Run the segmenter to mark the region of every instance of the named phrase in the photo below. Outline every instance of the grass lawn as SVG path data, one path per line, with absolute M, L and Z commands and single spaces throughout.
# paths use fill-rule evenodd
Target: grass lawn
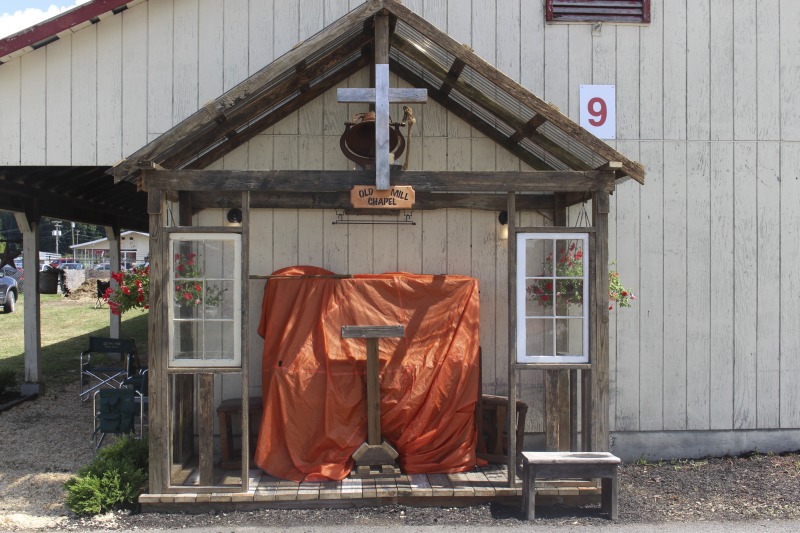
M 79 379 L 79 354 L 88 347 L 88 336 L 109 337 L 110 314 L 107 304 L 95 310 L 94 299 L 71 300 L 60 295 L 41 295 L 41 320 L 42 374 L 46 386 L 73 383 Z M 24 294 L 19 298 L 16 313 L 0 313 L 0 369 L 11 368 L 16 372 L 19 384 L 24 380 Z M 147 345 L 147 312 L 132 310 L 122 315 L 121 337 L 136 339 L 137 349 L 144 365 L 146 361 Z

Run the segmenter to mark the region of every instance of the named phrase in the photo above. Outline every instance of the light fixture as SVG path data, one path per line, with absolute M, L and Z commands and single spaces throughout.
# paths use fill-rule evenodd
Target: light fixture
M 498 216 L 498 222 L 500 226 L 498 230 L 498 236 L 500 240 L 508 240 L 508 211 L 501 211 Z
M 232 208 L 227 211 L 226 217 L 227 223 L 226 225 L 231 226 L 237 226 L 241 225 L 243 217 L 241 208 Z

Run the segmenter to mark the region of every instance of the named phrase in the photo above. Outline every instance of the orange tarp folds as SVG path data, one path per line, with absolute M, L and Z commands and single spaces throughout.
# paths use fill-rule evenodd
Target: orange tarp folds
M 351 454 L 367 439 L 366 372 L 366 342 L 362 339 L 341 339 L 341 326 L 404 325 L 406 338 L 379 340 L 382 438 L 397 448 L 403 473 L 459 472 L 472 469 L 476 463 L 475 409 L 479 391 L 479 300 L 477 279 L 460 276 L 432 276 L 396 273 L 377 275 L 364 275 L 346 279 L 297 277 L 271 278 L 265 288 L 259 334 L 265 338 L 262 369 L 264 410 L 254 462 L 266 472 L 278 478 L 300 481 L 342 480 L 352 470 Z M 330 275 L 328 271 L 313 267 L 294 267 L 274 273 L 291 276 Z

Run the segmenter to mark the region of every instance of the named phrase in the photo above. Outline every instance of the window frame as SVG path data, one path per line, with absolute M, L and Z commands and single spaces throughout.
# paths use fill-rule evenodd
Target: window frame
M 517 331 L 516 364 L 555 364 L 564 365 L 577 364 L 584 365 L 590 363 L 590 344 L 589 331 L 591 303 L 591 292 L 589 272 L 590 268 L 590 233 L 586 232 L 554 233 L 535 232 L 531 233 L 517 233 L 516 238 L 517 253 L 516 284 L 516 327 Z M 530 240 L 553 240 L 553 258 L 557 255 L 556 240 L 578 240 L 582 242 L 583 249 L 582 296 L 582 313 L 580 317 L 582 321 L 582 355 L 527 355 L 527 322 L 529 318 L 539 320 L 548 320 L 552 318 L 554 353 L 557 342 L 555 323 L 559 319 L 579 320 L 575 315 L 558 315 L 554 312 L 552 317 L 527 315 L 527 281 L 531 279 L 543 279 L 538 276 L 528 276 L 526 271 L 527 257 L 527 248 L 526 243 Z
M 651 0 L 545 0 L 545 20 L 549 23 L 595 23 L 599 22 L 610 23 L 650 24 L 651 20 Z M 618 9 L 630 8 L 637 9 L 637 3 L 641 8 L 641 16 L 627 15 L 614 12 Z M 564 8 L 569 10 L 571 5 L 573 9 L 585 9 L 586 13 L 576 12 L 563 12 Z M 610 10 L 606 14 L 600 15 L 592 14 L 604 8 Z M 591 4 L 599 4 L 595 7 L 591 7 Z M 616 7 L 608 4 L 619 4 Z
M 199 317 L 183 318 L 175 317 L 175 306 L 172 296 L 175 291 L 175 273 L 174 268 L 169 268 L 169 280 L 165 299 L 168 312 L 168 345 L 169 349 L 168 366 L 174 369 L 197 369 L 222 368 L 234 370 L 242 368 L 242 337 L 236 332 L 241 332 L 242 284 L 242 236 L 237 233 L 176 233 L 169 233 L 168 247 L 169 251 L 168 259 L 171 265 L 176 252 L 176 243 L 198 241 L 230 241 L 234 243 L 233 276 L 232 280 L 225 278 L 225 281 L 232 281 L 233 311 L 231 319 L 221 318 L 210 319 L 202 312 Z M 203 324 L 208 321 L 229 322 L 232 326 L 231 330 L 233 345 L 233 358 L 175 358 L 175 328 L 177 323 L 196 322 Z M 206 281 L 206 276 L 196 278 Z M 217 281 L 222 278 L 209 278 Z

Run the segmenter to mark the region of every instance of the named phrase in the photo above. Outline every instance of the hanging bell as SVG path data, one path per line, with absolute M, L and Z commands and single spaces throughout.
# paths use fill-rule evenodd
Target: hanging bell
M 340 146 L 344 156 L 364 168 L 375 168 L 375 112 L 366 112 L 355 115 L 351 122 L 345 122 L 345 130 L 340 138 Z M 389 139 L 390 161 L 394 161 L 402 155 L 405 149 L 406 141 L 400 130 L 401 123 L 394 122 L 390 120 Z

